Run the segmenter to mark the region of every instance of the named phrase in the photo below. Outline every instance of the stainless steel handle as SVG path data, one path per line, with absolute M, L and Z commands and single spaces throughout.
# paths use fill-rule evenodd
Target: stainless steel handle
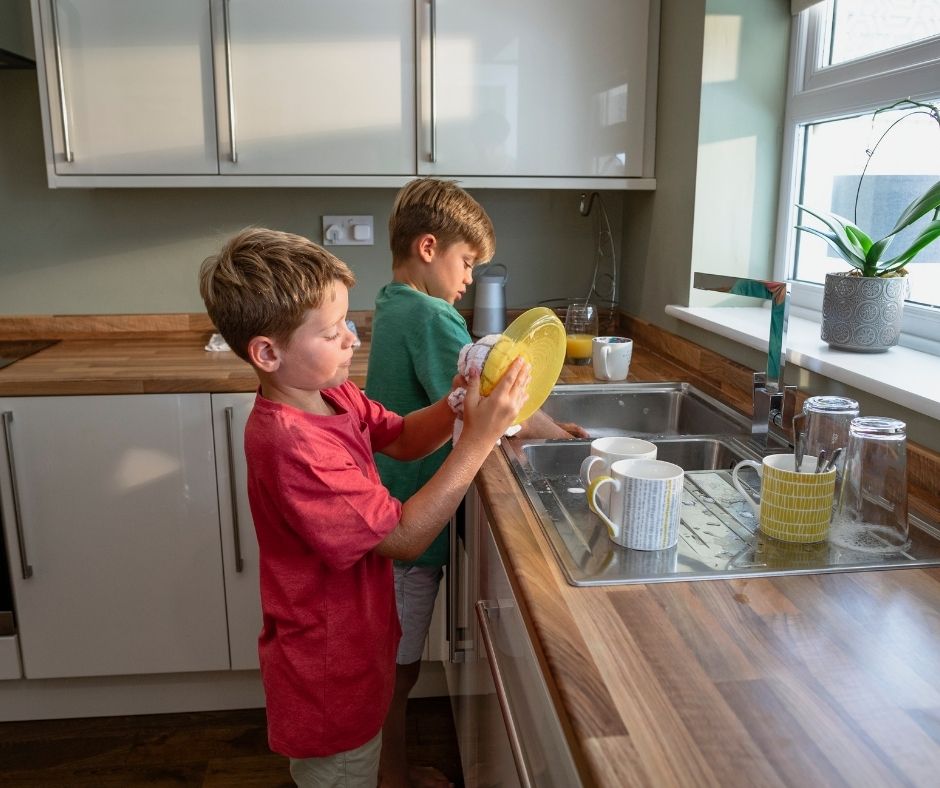
M 224 409 L 226 427 L 227 451 L 229 478 L 229 487 L 232 517 L 233 539 L 236 573 L 243 572 L 243 558 L 241 553 L 239 520 L 238 515 L 238 503 L 236 489 L 234 435 L 233 425 L 234 417 L 234 408 L 230 406 Z
M 499 607 L 488 602 L 481 600 L 476 603 L 475 607 L 480 626 L 481 636 L 493 678 L 497 697 L 508 735 L 513 758 L 521 785 L 525 788 L 531 788 L 532 783 L 525 760 L 520 738 L 513 719 L 502 675 L 493 644 L 489 624 L 489 615 L 491 610 L 498 615 Z
M 458 581 L 459 577 L 457 540 L 458 536 L 455 517 L 451 517 L 449 529 L 449 560 L 447 568 L 446 599 L 446 626 L 448 645 L 448 659 L 450 663 L 459 663 L 464 661 L 463 652 L 458 641 L 457 606 L 459 599 Z
M 12 504 L 15 528 L 17 536 L 22 579 L 29 579 L 33 574 L 33 569 L 28 560 L 22 523 L 12 441 L 12 431 L 13 412 L 5 411 L 2 415 L 6 453 L 8 462 L 12 493 Z
M 232 68 L 231 51 L 230 18 L 230 0 L 223 0 L 224 41 L 226 72 L 226 81 L 231 159 L 232 163 L 238 163 L 236 140 L 236 127 Z
M 436 106 L 435 57 L 436 35 L 436 0 L 428 0 L 430 8 L 429 21 L 430 26 L 429 33 L 429 60 L 430 86 L 430 146 L 429 161 L 432 163 L 436 162 L 436 137 L 437 123 Z
M 67 105 L 65 98 L 64 76 L 62 64 L 59 29 L 57 13 L 57 0 L 51 0 L 51 15 L 53 31 L 53 37 L 57 75 L 58 94 L 61 114 L 65 160 L 69 163 L 73 162 L 74 157 L 70 141 L 69 123 Z

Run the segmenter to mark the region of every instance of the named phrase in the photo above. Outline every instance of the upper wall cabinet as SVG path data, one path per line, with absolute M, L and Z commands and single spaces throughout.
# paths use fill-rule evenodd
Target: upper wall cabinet
M 420 81 L 422 102 L 422 121 L 419 142 L 419 171 L 424 174 L 634 178 L 653 175 L 645 169 L 644 148 L 647 102 L 647 67 L 650 3 L 646 0 L 590 0 L 574 3 L 569 0 L 477 0 L 424 0 L 424 13 L 418 16 L 421 27 Z
M 50 186 L 399 186 L 420 173 L 456 177 L 467 187 L 654 189 L 653 166 L 659 0 L 531 0 L 462 2 L 449 0 L 160 0 L 32 0 Z
M 412 6 L 401 0 L 277 0 L 224 0 L 221 6 L 222 24 L 217 26 L 217 62 L 225 64 L 217 72 L 220 166 L 222 174 L 325 175 L 409 175 L 415 172 L 414 27 Z
M 213 85 L 210 9 L 208 1 L 180 0 L 45 0 L 33 4 L 34 25 L 41 28 L 42 55 L 37 58 L 40 82 L 45 84 L 44 123 L 51 185 L 68 185 L 64 176 L 95 174 L 131 176 L 154 175 L 213 174 L 218 172 Z

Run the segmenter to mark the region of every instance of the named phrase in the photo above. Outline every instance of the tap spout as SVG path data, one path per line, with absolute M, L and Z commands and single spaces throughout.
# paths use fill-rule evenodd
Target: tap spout
M 771 301 L 771 310 L 766 373 L 766 385 L 768 389 L 779 390 L 783 387 L 785 359 L 785 343 L 789 311 L 789 295 L 787 283 L 696 272 L 692 283 L 694 288 L 759 298 Z

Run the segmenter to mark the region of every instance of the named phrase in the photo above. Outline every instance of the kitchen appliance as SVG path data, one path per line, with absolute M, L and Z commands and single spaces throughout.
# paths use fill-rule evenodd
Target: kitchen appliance
M 508 269 L 504 264 L 496 263 L 488 266 L 483 274 L 475 277 L 475 290 L 473 319 L 471 333 L 477 338 L 490 334 L 502 332 L 506 326 L 505 297 L 505 286 L 508 280 Z

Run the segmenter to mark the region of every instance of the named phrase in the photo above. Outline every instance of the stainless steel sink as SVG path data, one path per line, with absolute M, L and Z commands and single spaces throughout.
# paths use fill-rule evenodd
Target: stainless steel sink
M 750 435 L 749 419 L 683 381 L 666 383 L 569 385 L 556 387 L 542 407 L 543 411 L 556 420 L 576 423 L 584 427 L 592 438 L 610 435 L 686 435 L 735 434 Z
M 646 437 L 658 446 L 658 458 L 677 463 L 686 471 L 679 544 L 669 550 L 646 552 L 619 547 L 608 538 L 606 526 L 588 508 L 578 474 L 580 465 L 591 449 L 589 440 L 541 440 L 503 439 L 501 446 L 540 523 L 570 584 L 595 585 L 828 572 L 940 565 L 940 531 L 936 526 L 911 517 L 912 547 L 903 554 L 883 555 L 852 551 L 824 542 L 813 545 L 783 543 L 762 535 L 750 507 L 731 482 L 730 469 L 743 458 L 759 460 L 768 450 L 752 442 L 746 420 L 685 383 L 671 384 L 562 387 L 551 394 L 545 410 L 555 418 L 583 424 L 594 436 L 624 434 Z M 740 478 L 757 492 L 761 483 L 756 473 L 747 468 Z M 787 451 L 788 447 L 776 446 L 769 451 Z

